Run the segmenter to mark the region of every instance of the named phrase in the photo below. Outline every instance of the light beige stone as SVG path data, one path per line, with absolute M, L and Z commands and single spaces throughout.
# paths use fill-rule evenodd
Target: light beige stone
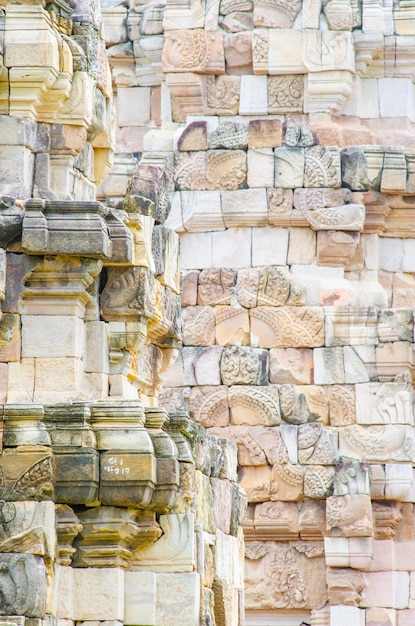
M 124 621 L 124 571 L 118 568 L 74 568 L 66 567 L 60 569 L 57 581 L 58 587 L 58 604 L 57 613 L 59 617 L 78 621 L 93 620 L 115 620 Z
M 408 608 L 409 598 L 409 576 L 408 572 L 396 571 L 394 572 L 369 572 L 365 575 L 367 580 L 367 585 L 363 592 L 361 605 L 364 606 L 390 607 L 398 609 L 403 609 Z
M 321 309 L 314 307 L 268 307 L 262 306 L 250 310 L 252 336 L 256 338 L 258 345 L 265 348 L 284 347 L 304 348 L 321 346 L 324 341 L 324 329 Z
M 231 424 L 240 425 L 246 424 L 252 426 L 274 426 L 280 424 L 280 414 L 278 389 L 276 386 L 262 387 L 256 387 L 245 385 L 234 385 L 229 388 L 229 401 Z
M 297 264 L 305 265 L 314 263 L 316 254 L 316 234 L 312 230 L 304 228 L 290 228 L 289 233 L 289 241 L 287 261 L 288 265 Z
M 245 490 L 249 502 L 263 502 L 270 499 L 271 491 L 271 466 L 252 466 L 250 467 L 242 467 L 240 471 L 239 482 L 240 486 Z
M 195 306 L 195 307 L 186 307 L 183 317 L 183 344 L 189 346 L 202 346 L 213 345 L 215 341 L 215 319 L 214 310 L 210 307 L 204 306 L 206 307 Z
M 216 385 L 220 384 L 219 362 L 222 354 L 222 348 L 218 346 L 211 346 L 209 347 L 187 347 L 183 349 L 184 381 L 184 385 Z
M 54 317 L 49 314 L 47 321 L 49 332 L 47 340 L 45 342 L 45 318 L 40 315 L 22 315 L 22 357 L 52 358 L 75 357 L 80 358 L 84 352 L 84 325 L 82 320 L 75 316 L 60 315 Z
M 282 265 L 286 265 L 288 242 L 288 229 L 278 228 L 271 226 L 253 229 L 252 234 L 252 266 L 261 266 L 269 264 Z
M 323 556 L 323 545 L 313 541 L 313 558 L 307 549 L 307 542 L 277 543 L 259 542 L 246 548 L 247 558 L 245 566 L 246 570 L 245 578 L 246 600 L 246 607 L 259 609 L 304 608 L 312 607 L 321 608 L 327 602 L 327 591 L 324 572 L 325 565 Z M 278 575 L 278 579 L 289 577 L 291 584 L 284 588 L 279 584 L 270 587 L 270 580 L 265 572 L 270 569 Z M 307 584 L 310 578 L 314 581 L 313 585 Z
M 199 573 L 194 572 L 178 573 L 173 574 L 163 573 L 157 575 L 157 593 L 156 616 L 156 623 L 161 625 L 172 626 L 179 623 L 188 624 L 196 624 L 199 618 L 200 606 L 200 588 L 201 582 Z
M 125 583 L 124 592 L 125 596 L 124 605 L 124 622 L 132 625 L 145 623 L 151 626 L 156 623 L 156 574 L 152 572 L 137 572 L 125 571 Z
M 274 183 L 274 154 L 272 148 L 250 148 L 248 151 L 248 175 L 247 177 L 248 187 L 253 188 L 273 187 Z
M 304 384 L 311 384 L 313 376 L 313 354 L 311 349 L 303 348 L 304 349 L 286 348 L 275 348 L 270 350 L 270 381 L 274 383 L 285 384 L 283 383 Z
M 267 207 L 266 192 L 264 188 L 261 189 L 249 189 L 233 191 L 221 191 L 222 210 L 224 223 L 227 228 L 234 227 L 265 226 L 267 223 Z M 259 185 L 259 187 L 264 187 L 264 185 Z
M 247 311 L 241 307 L 227 306 L 217 306 L 215 314 L 215 332 L 216 342 L 220 345 L 249 345 L 249 315 Z

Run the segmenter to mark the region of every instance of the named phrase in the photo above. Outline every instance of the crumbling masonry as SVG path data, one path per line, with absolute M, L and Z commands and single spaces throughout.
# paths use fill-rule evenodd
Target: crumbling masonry
M 101 8 L 94 0 L 26 0 L 0 2 L 0 387 L 2 447 L 0 467 L 0 626 L 150 626 L 415 626 L 415 439 L 413 402 L 415 278 L 415 4 L 407 0 L 102 0 Z

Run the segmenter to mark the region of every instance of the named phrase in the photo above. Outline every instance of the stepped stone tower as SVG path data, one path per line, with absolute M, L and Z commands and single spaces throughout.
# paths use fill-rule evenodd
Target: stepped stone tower
M 179 0 L 78 2 L 23 0 L 0 5 L 0 390 L 3 441 L 0 476 L 0 626 L 98 626 L 319 626 L 415 626 L 415 442 L 413 397 L 415 280 L 415 6 L 407 0 Z

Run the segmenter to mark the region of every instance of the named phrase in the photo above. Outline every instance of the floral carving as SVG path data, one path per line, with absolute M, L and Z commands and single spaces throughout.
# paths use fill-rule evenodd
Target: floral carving
M 240 93 L 240 76 L 235 76 L 220 75 L 218 76 L 206 76 L 206 94 L 208 110 L 209 114 L 224 115 L 237 114 L 239 105 Z M 226 148 L 233 148 L 240 147 L 239 145 L 225 145 Z M 222 146 L 212 144 L 210 147 L 213 148 Z
M 305 150 L 305 164 L 304 187 L 340 187 L 339 154 L 335 152 L 329 148 L 317 145 L 317 146 L 310 147 Z
M 189 153 L 185 152 L 181 152 L 176 154 L 175 172 L 174 177 L 177 189 L 182 190 L 202 190 L 206 189 L 206 180 L 205 176 L 206 162 L 205 152 L 193 152 Z
M 246 574 L 246 608 L 278 609 L 320 607 L 325 604 L 327 597 L 324 570 L 325 566 L 322 554 L 322 544 L 319 543 L 320 549 L 313 552 L 314 542 L 291 542 L 287 544 L 266 542 L 257 542 L 256 549 L 247 549 Z M 316 583 L 312 588 L 306 584 L 306 580 L 311 573 L 313 570 L 313 579 Z
M 268 112 L 273 114 L 280 113 L 289 113 L 298 111 L 302 111 L 304 88 L 304 75 L 289 75 L 285 76 L 268 76 Z M 297 142 L 293 145 L 299 145 Z
M 227 385 L 240 384 L 265 384 L 267 377 L 267 355 L 265 351 L 244 347 L 231 347 L 224 349 L 221 361 L 221 374 L 223 382 Z
M 189 30 L 184 29 L 167 31 L 163 51 L 163 68 L 165 72 L 184 72 L 215 73 L 220 74 L 224 73 L 224 62 L 223 41 L 222 34 L 218 32 L 210 32 L 196 28 Z
M 255 424 L 273 426 L 279 424 L 280 420 L 280 413 L 278 389 L 276 386 L 272 386 L 263 388 L 259 387 L 252 387 L 243 385 L 229 388 L 229 405 L 231 413 L 231 418 L 233 423 L 241 424 L 245 423 L 255 425 Z
M 247 171 L 246 156 L 246 152 L 239 150 L 216 150 L 214 151 L 208 151 L 206 157 L 206 174 L 207 188 L 212 190 L 216 189 L 233 190 L 245 187 Z

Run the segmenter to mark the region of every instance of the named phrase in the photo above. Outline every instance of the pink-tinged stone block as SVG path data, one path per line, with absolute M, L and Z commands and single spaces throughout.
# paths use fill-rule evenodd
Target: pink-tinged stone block
M 368 572 L 365 576 L 367 581 L 367 585 L 363 592 L 361 602 L 361 607 L 380 607 L 402 609 L 408 608 L 409 602 L 409 588 L 410 578 L 408 572 L 398 571 L 389 571 L 385 572 Z

